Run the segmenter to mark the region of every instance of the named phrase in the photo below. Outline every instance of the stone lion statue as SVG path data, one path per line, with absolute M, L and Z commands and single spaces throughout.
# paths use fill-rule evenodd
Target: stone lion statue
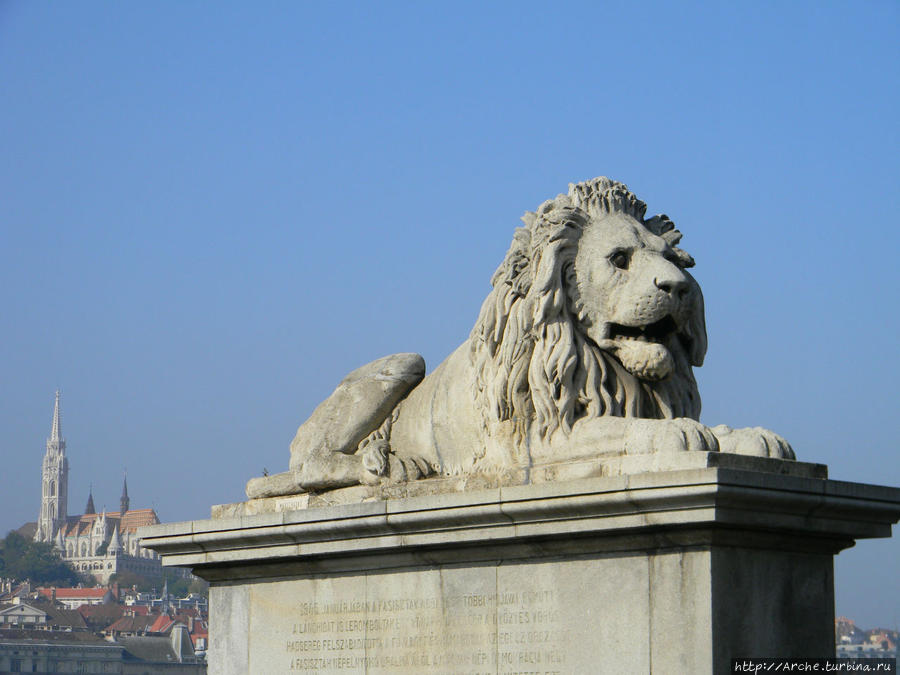
M 677 246 L 682 236 L 665 214 L 645 218 L 646 205 L 623 184 L 603 177 L 570 186 L 569 191 L 525 214 L 507 254 L 492 278 L 492 286 L 469 338 L 428 376 L 421 355 L 399 354 L 382 358 L 349 374 L 299 429 L 291 445 L 290 471 L 249 481 L 248 497 L 314 492 L 352 485 L 411 480 L 436 475 L 487 473 L 510 467 L 530 467 L 573 460 L 684 451 L 722 451 L 793 460 L 794 454 L 787 441 L 768 430 L 705 426 L 698 421 L 702 404 L 691 367 L 702 365 L 707 346 L 702 293 L 688 269 L 694 265 L 693 257 Z

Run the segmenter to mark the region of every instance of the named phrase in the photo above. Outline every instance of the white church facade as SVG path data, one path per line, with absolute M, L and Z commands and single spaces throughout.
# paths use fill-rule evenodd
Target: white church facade
M 47 441 L 42 467 L 41 507 L 34 540 L 53 544 L 64 560 L 80 573 L 93 575 L 99 583 L 106 583 L 114 573 L 132 572 L 144 576 L 156 577 L 162 575 L 162 568 L 158 555 L 140 547 L 136 531 L 138 527 L 160 523 L 154 509 L 131 509 L 127 489 L 127 480 L 123 480 L 123 487 L 119 511 L 96 513 L 91 492 L 84 514 L 69 516 L 67 510 L 68 474 L 69 466 L 65 451 L 67 446 L 61 434 L 60 397 L 57 390 L 50 437 Z

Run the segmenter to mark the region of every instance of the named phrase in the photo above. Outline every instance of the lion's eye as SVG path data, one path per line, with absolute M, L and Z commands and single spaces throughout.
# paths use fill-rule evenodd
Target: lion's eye
M 616 251 L 610 258 L 610 262 L 616 267 L 620 269 L 628 269 L 630 261 L 629 254 L 625 251 Z

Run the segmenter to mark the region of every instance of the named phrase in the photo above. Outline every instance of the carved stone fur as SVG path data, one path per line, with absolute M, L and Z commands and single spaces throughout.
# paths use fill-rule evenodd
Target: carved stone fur
M 420 382 L 423 365 L 417 354 L 393 355 L 353 372 L 301 427 L 291 447 L 291 471 L 248 483 L 248 497 L 328 489 L 360 483 L 482 472 L 586 458 L 685 450 L 726 451 L 791 459 L 795 456 L 785 440 L 765 429 L 709 428 L 699 423 L 700 397 L 691 367 L 702 365 L 707 346 L 702 292 L 688 270 L 694 259 L 677 246 L 682 236 L 665 214 L 645 219 L 646 205 L 622 184 L 603 177 L 578 184 L 524 216 L 507 255 L 493 276 L 492 287 L 468 340 Z M 321 428 L 327 417 L 355 432 L 338 439 Z M 385 363 L 398 372 L 399 386 L 383 387 Z

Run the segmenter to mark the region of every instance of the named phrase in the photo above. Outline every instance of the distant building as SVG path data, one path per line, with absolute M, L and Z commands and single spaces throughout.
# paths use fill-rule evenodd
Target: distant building
M 142 592 L 132 589 L 123 589 L 120 594 L 120 601 L 127 607 L 146 607 L 155 611 L 161 611 L 189 609 L 195 609 L 204 613 L 208 613 L 208 598 L 200 594 L 190 593 L 184 598 L 177 598 L 170 596 L 164 587 L 162 594 L 158 594 L 154 592 Z
M 9 578 L 0 579 L 0 603 L 13 603 L 28 598 L 31 593 L 31 584 L 27 580 L 22 582 Z
M 47 631 L 7 630 L 0 633 L 0 672 L 59 673 L 70 672 L 123 673 L 123 649 L 86 633 L 56 633 Z
M 18 602 L 13 604 L 0 604 L 0 627 L 4 627 L 13 626 L 21 628 L 31 628 L 47 624 L 47 613 L 37 608 L 25 603 Z
M 68 609 L 76 609 L 84 605 L 99 605 L 114 602 L 113 592 L 109 588 L 103 587 L 93 588 L 42 588 L 38 589 L 39 594 L 51 602 L 56 601 Z
M 75 610 L 60 608 L 57 604 L 39 596 L 32 602 L 24 602 L 18 597 L 11 603 L 0 603 L 0 629 L 8 629 L 15 628 L 20 629 L 54 631 L 87 631 L 87 625 L 80 613 Z
M 206 675 L 206 666 L 203 657 L 196 654 L 186 627 L 180 624 L 172 627 L 166 636 L 123 637 L 114 641 L 105 640 L 86 632 L 61 632 L 7 629 L 0 631 L 0 673 L 114 673 L 122 675 L 145 675 L 149 673 L 172 675 Z
M 136 531 L 138 527 L 160 523 L 154 509 L 131 509 L 126 478 L 123 485 L 119 511 L 96 513 L 91 489 L 84 514 L 69 516 L 67 511 L 68 479 L 69 463 L 65 453 L 66 445 L 61 433 L 60 396 L 57 390 L 50 435 L 42 465 L 41 507 L 34 536 L 34 540 L 53 544 L 63 559 L 79 572 L 92 575 L 101 583 L 106 583 L 113 574 L 131 572 L 144 576 L 162 576 L 162 567 L 157 553 L 140 548 Z
M 835 621 L 836 637 L 836 655 L 840 658 L 851 658 L 855 659 L 868 658 L 883 658 L 894 659 L 898 657 L 898 642 L 900 642 L 900 631 L 881 628 L 863 630 L 857 627 L 854 621 L 845 617 L 837 617 Z

